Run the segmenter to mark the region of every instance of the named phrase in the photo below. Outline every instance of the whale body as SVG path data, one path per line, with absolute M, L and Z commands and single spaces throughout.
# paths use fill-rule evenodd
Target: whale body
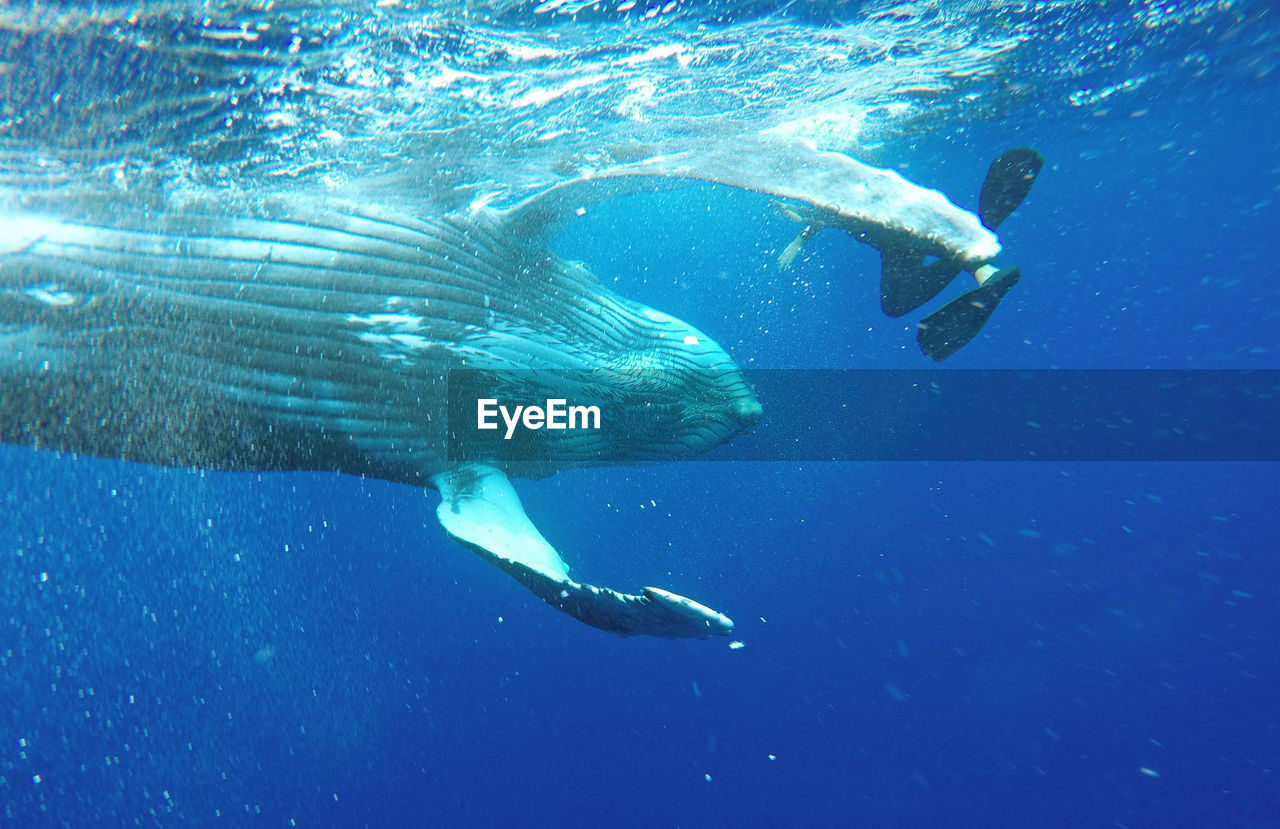
M 664 155 L 558 183 L 506 211 L 482 207 L 427 219 L 298 193 L 231 201 L 216 195 L 142 210 L 22 188 L 0 193 L 0 441 L 151 464 L 222 470 L 325 470 L 435 488 L 443 497 L 437 514 L 448 533 L 512 575 L 546 602 L 596 627 L 627 635 L 703 637 L 731 632 L 729 618 L 683 596 L 653 587 L 631 595 L 574 581 L 564 561 L 526 517 L 507 476 L 538 476 L 573 466 L 681 458 L 707 451 L 749 428 L 762 414 L 750 385 L 727 353 L 704 333 L 673 317 L 614 294 L 581 265 L 558 259 L 545 242 L 584 205 L 624 192 L 663 189 L 693 181 L 744 188 L 803 203 L 812 215 L 884 250 L 902 244 L 969 269 L 981 267 L 1000 251 L 994 234 L 939 194 L 842 156 L 802 144 L 751 144 Z M 505 374 L 527 399 L 589 399 L 629 409 L 625 429 L 596 433 L 542 431 L 536 457 L 456 456 L 451 453 L 450 374 L 465 369 Z

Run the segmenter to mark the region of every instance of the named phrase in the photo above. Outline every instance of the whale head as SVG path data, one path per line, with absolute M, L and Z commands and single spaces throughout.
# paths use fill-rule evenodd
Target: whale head
M 664 459 L 696 456 L 731 440 L 757 423 L 763 412 L 752 385 L 730 355 L 711 338 L 688 323 L 646 306 L 641 312 L 648 325 L 644 345 L 617 355 L 611 367 L 617 374 L 617 384 L 627 392 L 619 411 L 632 437 L 616 444 L 626 450 L 626 460 Z
M 683 459 L 705 453 L 749 429 L 762 415 L 753 387 L 727 352 L 711 338 L 678 318 L 613 295 L 602 298 L 600 314 L 609 324 L 577 327 L 572 337 L 557 338 L 553 348 L 531 347 L 528 329 L 520 331 L 521 365 L 530 366 L 532 354 L 546 354 L 545 359 L 528 368 L 475 367 L 471 372 L 451 372 L 449 422 L 465 428 L 452 428 L 451 460 L 508 464 L 527 461 L 549 463 L 555 468 Z M 486 332 L 483 353 L 489 358 L 504 359 L 510 351 L 495 344 L 495 337 L 512 343 L 501 331 Z

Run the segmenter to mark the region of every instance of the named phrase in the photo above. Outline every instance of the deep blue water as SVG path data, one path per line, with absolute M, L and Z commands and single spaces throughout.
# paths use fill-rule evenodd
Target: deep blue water
M 1262 463 L 693 463 L 571 472 L 519 485 L 527 511 L 583 577 L 622 588 L 653 582 L 696 596 L 732 616 L 743 644 L 615 639 L 550 610 L 509 578 L 447 539 L 436 523 L 434 493 L 325 474 L 199 474 L 2 448 L 0 642 L 0 821 L 7 825 L 616 826 L 1280 826 L 1280 660 L 1280 523 L 1275 516 L 1280 467 Z M 1280 99 L 1273 80 L 1246 88 L 1155 91 L 1138 106 L 1083 112 L 1077 123 L 1037 119 L 1033 101 L 997 120 L 920 135 L 903 172 L 972 207 L 987 162 L 1006 146 L 1035 145 L 1049 161 L 1034 193 L 1001 233 L 1026 275 L 981 335 L 946 367 L 1280 368 L 1280 295 L 1273 248 L 1280 235 Z M 795 271 L 779 277 L 772 255 L 796 230 L 764 201 L 707 191 L 709 221 L 691 224 L 655 197 L 618 199 L 554 243 L 627 295 L 682 317 L 715 337 L 744 366 L 922 367 L 908 324 L 883 318 L 875 304 L 875 254 L 831 232 L 815 239 Z

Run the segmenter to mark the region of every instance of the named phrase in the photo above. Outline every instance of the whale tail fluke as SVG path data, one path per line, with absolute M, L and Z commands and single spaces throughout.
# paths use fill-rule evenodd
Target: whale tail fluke
M 920 307 L 941 293 L 964 268 L 956 262 L 946 259 L 929 260 L 926 254 L 918 248 L 883 249 L 880 288 L 882 310 L 887 316 L 900 317 Z M 994 231 L 1021 203 L 1029 193 L 1045 161 L 1036 150 L 1023 147 L 1008 150 L 993 161 L 982 184 L 979 202 L 979 217 L 985 227 Z
M 979 201 L 979 218 L 988 229 L 995 230 L 1020 205 L 1030 191 L 1043 166 L 1044 160 L 1036 150 L 1024 147 L 1008 150 L 992 162 L 981 189 Z
M 918 344 L 926 355 L 940 363 L 973 339 L 990 318 L 995 309 L 1020 278 L 1021 272 L 1016 266 L 996 270 L 992 265 L 985 265 L 975 272 L 979 286 L 955 298 L 920 322 L 917 334 Z M 1044 160 L 1036 150 L 1024 147 L 1008 150 L 992 162 L 980 192 L 979 216 L 984 225 L 991 230 L 997 229 L 1026 198 L 1043 166 Z
M 882 249 L 881 256 L 882 267 L 880 285 L 880 298 L 882 311 L 888 316 L 896 318 L 909 313 L 924 305 L 943 291 L 961 271 L 962 267 L 947 259 L 935 259 L 929 262 L 926 256 L 915 249 L 899 249 Z
M 984 265 L 974 270 L 979 286 L 952 300 L 920 322 L 917 339 L 925 354 L 938 361 L 946 359 L 974 338 L 1021 274 L 1019 269 Z M 899 317 L 917 309 L 940 294 L 964 268 L 959 262 L 944 258 L 930 260 L 922 249 L 908 248 L 883 248 L 880 294 L 882 311 L 892 317 Z M 1027 197 L 1045 162 L 1036 150 L 1023 147 L 1008 150 L 992 161 L 980 192 L 979 217 L 986 228 L 995 231 Z
M 995 272 L 978 287 L 957 297 L 921 321 L 918 327 L 917 340 L 922 352 L 936 361 L 941 362 L 972 340 L 985 324 L 1006 294 L 1019 280 L 1021 273 L 1018 267 L 1009 267 Z

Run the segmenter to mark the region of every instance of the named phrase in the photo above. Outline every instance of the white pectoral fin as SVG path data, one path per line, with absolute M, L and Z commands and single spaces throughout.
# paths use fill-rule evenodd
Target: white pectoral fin
M 451 536 L 494 557 L 525 567 L 548 578 L 562 581 L 568 579 L 568 567 L 528 518 L 514 489 L 504 473 L 496 468 L 478 465 L 469 465 L 436 477 L 435 482 L 442 496 L 437 512 L 440 522 Z
M 530 521 L 504 472 L 484 465 L 467 465 L 434 477 L 434 482 L 443 497 L 436 514 L 448 533 L 520 581 L 538 597 L 567 614 L 597 628 L 622 635 L 647 635 L 665 638 L 703 638 L 731 633 L 734 624 L 725 616 L 694 601 L 659 588 L 644 588 L 638 596 L 573 581 L 563 560 Z

